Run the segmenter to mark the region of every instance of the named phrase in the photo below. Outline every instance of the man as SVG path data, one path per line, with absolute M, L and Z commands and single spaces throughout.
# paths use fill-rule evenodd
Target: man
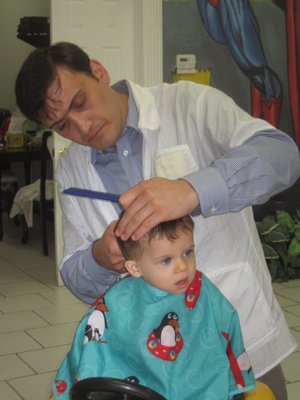
M 299 175 L 299 152 L 292 139 L 263 120 L 255 119 L 242 110 L 229 98 L 218 90 L 186 81 L 171 85 L 165 84 L 146 89 L 126 80 L 111 86 L 108 72 L 98 61 L 92 60 L 77 46 L 67 43 L 59 43 L 48 48 L 34 50 L 23 64 L 16 81 L 17 104 L 28 119 L 40 122 L 73 142 L 60 160 L 56 173 L 56 177 L 60 191 L 72 186 L 122 194 L 118 205 L 61 194 L 60 199 L 63 212 L 64 256 L 61 266 L 62 279 L 73 293 L 90 304 L 121 276 L 124 261 L 117 243 L 115 234 L 125 240 L 130 237 L 136 241 L 160 222 L 175 219 L 190 213 L 194 215 L 197 253 L 197 264 L 220 289 L 238 311 L 245 343 L 256 376 L 268 382 L 269 376 L 276 396 L 282 400 L 286 398 L 284 379 L 280 369 L 280 361 L 295 349 L 295 342 L 290 334 L 282 312 L 273 294 L 271 282 L 250 205 L 266 202 L 270 197 L 292 185 Z M 115 232 L 116 221 L 122 207 L 125 211 Z

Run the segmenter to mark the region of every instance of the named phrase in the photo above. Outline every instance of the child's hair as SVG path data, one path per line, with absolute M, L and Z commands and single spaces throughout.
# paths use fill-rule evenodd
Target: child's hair
M 166 237 L 169 241 L 173 241 L 177 239 L 179 231 L 185 231 L 192 232 L 194 228 L 194 223 L 191 217 L 188 215 L 181 218 L 173 220 L 167 221 L 162 222 L 151 229 L 144 237 L 137 241 L 135 241 L 130 238 L 125 241 L 118 237 L 117 238 L 118 243 L 121 251 L 123 255 L 126 260 L 133 260 L 138 258 L 141 256 L 143 249 L 143 244 L 145 240 L 149 243 L 153 238 L 160 237 Z M 121 219 L 122 213 L 120 217 Z

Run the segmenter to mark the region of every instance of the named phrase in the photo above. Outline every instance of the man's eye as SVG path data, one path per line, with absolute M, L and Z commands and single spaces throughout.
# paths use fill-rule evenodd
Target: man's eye
M 67 123 L 63 122 L 61 123 L 57 126 L 57 128 L 59 132 L 63 132 L 64 128 L 65 130 L 66 124 Z
M 79 110 L 83 108 L 85 104 L 85 101 L 83 100 L 78 101 L 75 105 L 75 108 Z

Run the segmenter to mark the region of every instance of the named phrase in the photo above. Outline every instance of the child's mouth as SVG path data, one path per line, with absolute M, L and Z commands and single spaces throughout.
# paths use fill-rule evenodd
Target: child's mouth
M 184 279 L 179 280 L 181 281 L 176 282 L 176 286 L 180 289 L 187 287 L 189 282 L 188 278 L 184 278 Z

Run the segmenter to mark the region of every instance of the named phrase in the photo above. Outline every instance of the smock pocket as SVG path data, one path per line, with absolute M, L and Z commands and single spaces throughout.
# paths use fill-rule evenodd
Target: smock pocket
M 206 274 L 221 291 L 236 309 L 238 313 L 241 325 L 245 347 L 248 351 L 255 348 L 256 346 L 261 345 L 271 337 L 278 330 L 271 308 L 264 293 L 273 289 L 269 286 L 269 282 L 259 282 L 251 267 L 248 263 L 243 262 L 225 267 L 211 273 Z M 271 291 L 268 296 L 271 298 Z
M 198 165 L 188 145 L 186 144 L 182 144 L 157 151 L 155 157 L 154 168 L 155 176 L 170 179 L 177 179 L 189 174 L 198 170 Z

